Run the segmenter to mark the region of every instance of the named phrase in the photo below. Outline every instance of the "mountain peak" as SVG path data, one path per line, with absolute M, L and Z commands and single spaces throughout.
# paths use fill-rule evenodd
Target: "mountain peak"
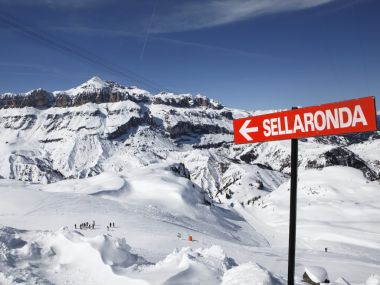
M 56 91 L 52 93 L 65 93 L 72 96 L 75 96 L 82 93 L 87 93 L 96 92 L 105 88 L 107 88 L 112 87 L 110 83 L 101 79 L 101 78 L 97 76 L 94 76 L 78 86 L 65 91 Z
M 96 76 L 95 76 L 78 86 L 72 89 L 83 89 L 91 91 L 102 89 L 108 87 L 110 87 L 110 83 L 101 79 L 100 77 Z
M 108 83 L 97 76 L 94 76 L 87 81 L 80 85 L 90 85 L 95 86 L 100 89 L 101 88 L 109 86 L 109 83 Z

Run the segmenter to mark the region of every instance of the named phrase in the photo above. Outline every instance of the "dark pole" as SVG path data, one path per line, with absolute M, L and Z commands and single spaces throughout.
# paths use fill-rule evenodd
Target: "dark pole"
M 289 231 L 289 241 L 288 264 L 288 285 L 294 285 L 295 263 L 296 238 L 296 222 L 297 200 L 297 178 L 298 156 L 298 139 L 291 139 L 291 172 L 290 195 L 290 208 Z

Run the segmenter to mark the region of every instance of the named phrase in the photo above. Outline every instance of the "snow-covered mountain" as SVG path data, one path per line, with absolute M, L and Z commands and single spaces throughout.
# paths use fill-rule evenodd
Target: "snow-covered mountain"
M 153 94 L 135 87 L 127 87 L 95 77 L 77 87 L 64 91 L 51 92 L 39 89 L 22 94 L 5 93 L 0 95 L 0 202 L 0 243 L 0 284 L 32 283 L 43 284 L 165 284 L 249 284 L 283 284 L 286 276 L 290 157 L 290 141 L 237 145 L 233 143 L 232 119 L 271 111 L 248 111 L 229 108 L 216 101 L 201 95 L 163 93 Z M 344 278 L 353 282 L 379 282 L 380 254 L 379 240 L 380 190 L 380 131 L 364 134 L 303 139 L 299 143 L 299 213 L 296 278 L 300 285 L 305 266 L 325 266 L 334 284 L 349 284 Z M 97 227 L 92 230 L 75 229 L 73 224 L 95 220 Z M 105 226 L 112 220 L 118 225 L 107 232 Z M 189 235 L 195 236 L 193 241 L 186 240 Z M 329 255 L 324 252 L 324 247 L 329 247 Z
M 286 141 L 239 146 L 233 144 L 232 119 L 259 113 L 232 109 L 204 96 L 197 95 L 162 93 L 155 95 L 135 87 L 125 87 L 119 84 L 95 77 L 77 87 L 64 91 L 49 92 L 39 89 L 23 94 L 14 94 L 8 93 L 0 95 L 1 164 L 0 173 L 1 177 L 25 181 L 49 183 L 69 178 L 82 178 L 96 175 L 104 171 L 125 171 L 131 168 L 163 162 L 182 163 L 189 170 L 192 180 L 202 188 L 216 201 L 235 200 L 245 202 L 264 189 L 271 190 L 283 182 L 289 172 L 289 143 Z M 331 165 L 344 165 L 359 168 L 368 179 L 373 180 L 379 179 L 380 167 L 380 153 L 373 151 L 379 144 L 380 132 L 355 136 L 303 139 L 300 144 L 300 166 L 304 168 L 320 168 Z

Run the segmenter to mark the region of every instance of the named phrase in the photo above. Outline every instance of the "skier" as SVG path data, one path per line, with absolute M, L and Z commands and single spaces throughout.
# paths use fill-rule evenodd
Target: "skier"
M 181 233 L 177 233 L 177 238 L 180 239 L 181 239 L 182 235 L 181 237 Z
M 76 223 L 75 225 L 75 229 L 77 229 Z
M 115 227 L 115 223 L 113 221 L 112 226 Z
M 107 226 L 107 231 L 109 231 L 109 226 Z
M 109 225 L 110 229 L 112 227 L 112 223 L 110 221 L 110 227 Z

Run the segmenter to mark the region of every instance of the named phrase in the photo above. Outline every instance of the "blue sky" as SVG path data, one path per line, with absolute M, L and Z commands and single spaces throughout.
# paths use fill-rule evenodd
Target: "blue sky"
M 139 0 L 0 0 L 0 92 L 21 92 L 40 87 L 50 90 L 64 90 L 77 85 L 95 75 L 127 85 L 135 85 L 148 90 L 164 89 L 184 93 L 202 94 L 217 99 L 227 106 L 248 109 L 288 108 L 295 105 L 305 106 L 367 96 L 376 96 L 379 110 L 380 98 L 380 1 L 374 0 L 150 0 L 143 1 Z

